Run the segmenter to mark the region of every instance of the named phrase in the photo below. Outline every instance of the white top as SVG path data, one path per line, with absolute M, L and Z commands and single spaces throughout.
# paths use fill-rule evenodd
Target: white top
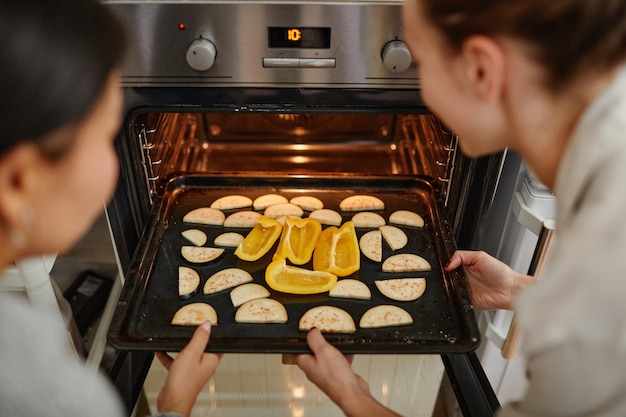
M 499 416 L 626 416 L 626 68 L 623 68 L 609 88 L 587 109 L 575 131 L 558 173 L 555 189 L 557 200 L 557 239 L 543 274 L 535 284 L 521 293 L 516 301 L 517 316 L 524 332 L 523 350 L 528 361 L 529 390 L 521 401 L 504 407 Z
M 54 320 L 37 310 L 33 309 L 29 303 L 9 292 L 0 292 L 0 416 L 53 417 L 120 417 L 126 414 L 121 400 L 108 378 L 86 367 L 71 350 L 69 337 L 59 321 Z M 156 413 L 153 417 L 183 417 L 177 413 Z
M 60 323 L 36 311 L 25 301 L 16 298 L 10 293 L 1 292 L 0 297 L 0 416 L 62 417 L 73 416 L 108 417 L 123 416 L 124 412 L 121 401 L 105 377 L 84 366 L 70 349 L 70 341 L 66 329 L 62 328 Z

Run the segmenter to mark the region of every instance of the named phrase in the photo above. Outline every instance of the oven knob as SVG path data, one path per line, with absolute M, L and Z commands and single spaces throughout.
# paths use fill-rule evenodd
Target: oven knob
M 412 60 L 411 54 L 406 44 L 402 41 L 397 40 L 389 42 L 384 46 L 381 54 L 383 62 L 387 69 L 394 73 L 398 73 L 406 71 L 411 66 Z
M 200 71 L 208 71 L 214 64 L 217 52 L 215 45 L 210 41 L 204 38 L 198 38 L 191 43 L 186 54 L 186 59 L 189 66 L 195 70 Z

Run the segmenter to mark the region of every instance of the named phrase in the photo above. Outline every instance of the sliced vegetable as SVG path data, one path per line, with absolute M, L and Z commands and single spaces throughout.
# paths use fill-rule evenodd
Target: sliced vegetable
M 321 223 L 317 220 L 310 218 L 300 218 L 287 216 L 282 231 L 279 244 L 273 260 L 283 259 L 287 259 L 296 265 L 302 265 L 308 262 L 311 258 L 317 242 L 322 230 Z
M 255 261 L 259 259 L 269 251 L 281 234 L 282 228 L 281 223 L 276 220 L 261 216 L 253 228 L 248 234 L 237 248 L 234 253 L 238 258 L 247 261 Z
M 270 263 L 266 269 L 265 277 L 268 285 L 274 290 L 286 293 L 299 294 L 313 294 L 326 292 L 333 288 L 337 281 L 337 276 L 327 272 L 317 271 L 313 271 L 298 267 L 286 265 L 286 259 L 280 259 Z
M 313 256 L 313 266 L 315 271 L 319 271 L 328 272 L 341 277 L 349 275 L 356 271 L 360 268 L 360 256 L 359 245 L 353 221 L 347 221 L 339 228 L 332 226 L 322 231 L 317 243 Z

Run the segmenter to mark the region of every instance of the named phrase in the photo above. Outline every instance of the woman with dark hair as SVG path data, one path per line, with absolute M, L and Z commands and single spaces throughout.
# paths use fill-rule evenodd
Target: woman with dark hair
M 113 145 L 121 121 L 122 93 L 119 87 L 119 70 L 123 53 L 124 38 L 122 28 L 107 9 L 94 0 L 0 1 L 0 186 L 0 270 L 8 267 L 13 261 L 32 256 L 66 251 L 81 237 L 102 211 L 104 202 L 113 194 L 118 173 L 118 161 Z M 113 388 L 104 377 L 84 367 L 68 350 L 66 331 L 33 310 L 21 300 L 2 294 L 0 300 L 0 416 L 120 416 L 124 414 L 122 405 Z M 214 372 L 219 362 L 219 355 L 204 353 L 210 334 L 210 323 L 206 322 L 196 330 L 188 346 L 173 360 L 165 354 L 157 355 L 170 372 L 158 399 L 159 412 L 188 416 L 199 392 Z
M 508 148 L 519 152 L 535 175 L 556 194 L 558 237 L 540 280 L 518 273 L 484 252 L 457 251 L 444 267 L 448 270 L 463 268 L 476 309 L 513 309 L 524 332 L 523 350 L 527 360 L 528 390 L 519 402 L 504 405 L 498 416 L 626 416 L 626 220 L 626 193 L 623 183 L 626 173 L 626 6 L 625 0 L 406 0 L 404 7 L 405 36 L 419 69 L 424 102 L 459 136 L 460 147 L 469 157 L 481 156 Z M 351 370 L 349 362 L 314 329 L 307 337 L 314 355 L 301 355 L 296 360 L 309 379 L 316 384 L 350 416 L 373 416 L 394 415 L 373 398 L 365 382 Z

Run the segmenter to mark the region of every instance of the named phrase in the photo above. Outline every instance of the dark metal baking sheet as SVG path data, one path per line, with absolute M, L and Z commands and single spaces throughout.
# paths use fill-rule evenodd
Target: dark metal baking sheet
M 222 352 L 289 353 L 309 352 L 305 333 L 298 330 L 299 318 L 310 308 L 320 305 L 332 305 L 349 311 L 358 327 L 355 334 L 326 334 L 327 339 L 345 353 L 463 353 L 476 349 L 480 340 L 474 312 L 463 277 L 459 272 L 445 273 L 442 266 L 449 258 L 455 246 L 446 221 L 441 218 L 441 205 L 429 181 L 419 177 L 383 177 L 367 178 L 344 176 L 200 176 L 188 175 L 174 178 L 165 187 L 161 197 L 157 201 L 126 278 L 109 333 L 109 340 L 115 348 L 122 350 L 178 351 L 185 346 L 194 328 L 170 325 L 173 315 L 183 305 L 194 302 L 207 302 L 217 310 L 219 324 L 213 328 L 208 350 Z M 247 229 L 229 229 L 219 226 L 191 225 L 182 222 L 183 216 L 192 209 L 208 206 L 219 197 L 235 194 L 245 195 L 253 199 L 266 193 L 277 193 L 289 198 L 299 195 L 311 195 L 320 198 L 326 207 L 339 211 L 339 202 L 350 195 L 361 194 L 375 195 L 386 203 L 385 210 L 378 211 L 386 220 L 394 210 L 404 209 L 418 212 L 425 220 L 425 228 L 401 226 L 410 240 L 407 246 L 392 253 L 416 253 L 426 258 L 433 267 L 430 272 L 394 274 L 381 272 L 381 263 L 374 262 L 361 255 L 361 269 L 347 278 L 356 278 L 367 284 L 372 293 L 372 300 L 355 300 L 332 298 L 326 293 L 314 295 L 293 295 L 272 291 L 265 282 L 264 272 L 274 250 L 257 262 L 240 261 L 231 248 L 218 260 L 202 265 L 187 263 L 180 254 L 181 245 L 189 244 L 181 235 L 182 231 L 192 228 L 202 229 L 208 237 L 206 246 L 210 246 L 217 235 L 227 231 L 237 231 L 245 236 Z M 230 299 L 230 290 L 211 295 L 204 295 L 201 290 L 189 300 L 180 300 L 177 287 L 178 269 L 181 265 L 191 266 L 201 274 L 201 287 L 213 273 L 228 267 L 238 267 L 249 271 L 256 282 L 268 288 L 272 297 L 284 304 L 289 316 L 287 324 L 241 324 L 234 321 L 235 310 Z M 427 284 L 425 293 L 420 299 L 410 302 L 397 302 L 384 297 L 373 283 L 379 278 L 410 277 L 426 277 Z M 359 329 L 358 322 L 368 308 L 380 304 L 395 304 L 407 310 L 414 319 L 413 325 L 373 329 Z M 343 220 L 347 222 L 355 213 L 343 212 Z M 392 254 L 391 249 L 384 245 L 384 258 Z M 370 229 L 356 229 L 359 238 Z M 224 212 L 227 216 L 238 209 Z

